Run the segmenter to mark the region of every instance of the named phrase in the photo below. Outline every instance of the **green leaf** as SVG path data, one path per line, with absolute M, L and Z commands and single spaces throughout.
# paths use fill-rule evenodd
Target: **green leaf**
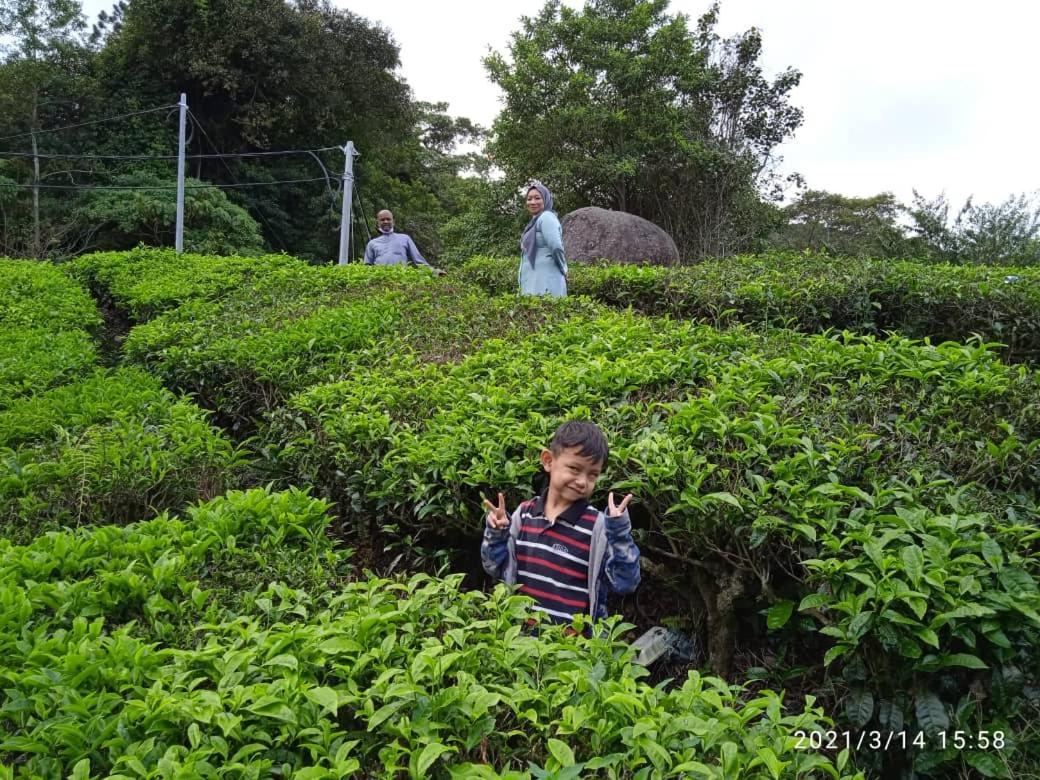
M 455 749 L 438 742 L 431 742 L 424 747 L 419 757 L 417 764 L 418 777 L 423 777 L 427 776 L 427 771 L 434 762 L 443 754 L 456 751 Z
M 306 694 L 309 699 L 321 707 L 323 714 L 335 714 L 338 709 L 338 693 L 332 688 L 323 686 L 308 690 Z
M 813 593 L 805 596 L 799 603 L 798 610 L 803 611 L 820 607 L 829 603 L 832 597 L 827 594 L 821 593 Z
M 824 657 L 824 665 L 828 666 L 839 657 L 847 653 L 852 648 L 848 645 L 844 644 L 839 644 L 829 649 Z
M 937 649 L 939 648 L 939 639 L 936 633 L 931 629 L 922 627 L 915 632 L 919 639 Z
M 985 669 L 989 666 L 976 656 L 964 653 L 956 653 L 944 657 L 939 664 L 940 668 L 956 666 L 974 669 Z
M 901 550 L 900 555 L 905 571 L 909 577 L 915 588 L 919 587 L 920 582 L 923 575 L 924 563 L 924 555 L 920 547 L 914 545 L 905 547 Z
M 725 491 L 715 492 L 703 496 L 705 500 L 711 500 L 728 504 L 742 511 L 743 508 L 739 500 L 730 493 Z
M 982 777 L 991 778 L 1007 778 L 1011 777 L 1005 764 L 996 753 L 985 751 L 967 751 L 964 755 L 965 762 L 979 773 Z
M 794 603 L 788 600 L 784 600 L 770 607 L 767 613 L 767 625 L 770 630 L 775 630 L 784 626 L 789 620 L 794 609 Z
M 915 696 L 915 711 L 919 727 L 930 736 L 949 729 L 950 721 L 944 705 L 937 695 L 930 691 L 922 691 Z
M 552 755 L 563 768 L 571 766 L 575 764 L 575 757 L 573 752 L 569 745 L 560 740 L 553 738 L 549 738 L 547 744 L 548 749 Z
M 981 543 L 981 552 L 983 557 L 986 561 L 994 570 L 999 572 L 1003 567 L 1003 552 L 999 543 L 990 537 L 988 537 Z
M 873 716 L 874 708 L 874 699 L 872 693 L 865 689 L 860 689 L 851 691 L 846 701 L 845 710 L 845 714 L 854 725 L 861 727 L 868 723 Z

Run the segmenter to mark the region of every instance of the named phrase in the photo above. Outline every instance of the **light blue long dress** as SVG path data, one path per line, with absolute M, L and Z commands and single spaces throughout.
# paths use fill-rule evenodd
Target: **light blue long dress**
M 519 284 L 521 295 L 548 295 L 560 297 L 567 295 L 566 283 L 567 263 L 565 257 L 562 235 L 562 227 L 554 212 L 546 210 L 539 216 L 535 226 L 535 257 L 534 268 L 526 256 L 522 256 L 519 271 Z

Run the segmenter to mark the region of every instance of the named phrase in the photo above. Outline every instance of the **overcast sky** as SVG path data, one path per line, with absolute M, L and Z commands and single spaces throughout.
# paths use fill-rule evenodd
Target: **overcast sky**
M 992 0 L 982 3 L 959 0 L 875 0 L 855 3 L 838 0 L 722 0 L 719 30 L 725 37 L 755 26 L 763 31 L 763 63 L 769 76 L 791 65 L 803 72 L 802 82 L 791 97 L 804 111 L 805 123 L 781 149 L 784 172 L 801 172 L 810 187 L 866 196 L 888 189 L 907 202 L 914 187 L 929 197 L 945 191 L 957 205 L 972 193 L 981 201 L 1001 201 L 1010 194 L 1040 190 L 1040 159 L 1034 139 L 1040 126 L 1040 63 L 1035 38 L 1040 27 L 1040 4 L 1023 0 Z M 449 111 L 489 126 L 500 108 L 500 92 L 487 79 L 480 59 L 492 48 L 503 52 L 520 16 L 535 14 L 543 2 L 482 0 L 335 0 L 337 4 L 388 28 L 401 48 L 402 74 L 419 100 L 449 102 Z M 709 6 L 707 0 L 672 0 L 670 10 L 696 18 Z M 112 4 L 106 0 L 85 0 L 88 15 Z

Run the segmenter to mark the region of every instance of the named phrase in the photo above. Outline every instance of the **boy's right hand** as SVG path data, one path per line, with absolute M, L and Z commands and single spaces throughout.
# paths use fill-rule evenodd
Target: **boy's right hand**
M 494 505 L 487 499 L 483 497 L 483 503 L 489 510 L 486 516 L 486 523 L 488 527 L 498 530 L 502 530 L 509 527 L 511 520 L 506 510 L 504 496 L 501 492 L 498 495 L 498 506 Z

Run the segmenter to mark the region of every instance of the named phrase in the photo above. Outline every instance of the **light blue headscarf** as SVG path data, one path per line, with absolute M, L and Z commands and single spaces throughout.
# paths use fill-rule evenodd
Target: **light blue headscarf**
M 540 182 L 536 180 L 529 185 L 525 191 L 529 193 L 530 189 L 535 189 L 542 195 L 544 206 L 543 211 L 530 219 L 523 232 L 520 241 L 522 255 L 527 257 L 533 269 L 535 264 L 535 243 L 536 235 L 535 226 L 538 218 L 545 211 L 553 211 L 553 197 L 550 191 Z

